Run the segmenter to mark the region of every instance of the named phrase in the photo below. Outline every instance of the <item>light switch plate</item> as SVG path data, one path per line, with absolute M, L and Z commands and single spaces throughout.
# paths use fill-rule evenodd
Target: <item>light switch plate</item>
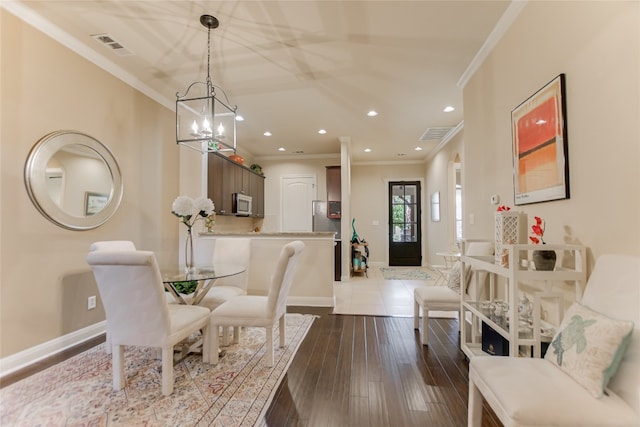
M 499 195 L 495 194 L 491 196 L 490 200 L 491 204 L 496 205 L 499 203 L 500 203 L 500 199 Z

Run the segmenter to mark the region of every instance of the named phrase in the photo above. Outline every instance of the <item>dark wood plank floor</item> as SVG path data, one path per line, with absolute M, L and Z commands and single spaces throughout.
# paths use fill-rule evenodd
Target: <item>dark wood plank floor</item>
M 267 425 L 271 427 L 294 426 L 322 427 L 355 426 L 415 426 L 450 427 L 466 426 L 468 391 L 468 364 L 459 348 L 457 321 L 453 319 L 434 319 L 430 323 L 430 344 L 427 348 L 420 344 L 418 331 L 413 330 L 413 318 L 333 315 L 331 308 L 289 307 L 290 312 L 319 315 L 301 345 L 266 414 Z M 104 334 L 96 338 L 6 377 L 0 383 L 1 388 L 68 358 L 104 341 Z M 482 427 L 502 427 L 493 413 L 485 404 Z
M 418 332 L 413 330 L 413 318 L 333 315 L 330 308 L 290 307 L 288 311 L 319 315 L 304 340 L 275 396 L 266 416 L 267 426 L 307 426 L 312 427 L 333 426 L 412 426 L 457 427 L 467 425 L 468 375 L 468 363 L 459 348 L 459 337 L 456 319 L 434 319 L 431 323 L 430 345 L 426 348 L 420 344 Z M 502 426 L 490 409 L 485 407 L 482 426 Z

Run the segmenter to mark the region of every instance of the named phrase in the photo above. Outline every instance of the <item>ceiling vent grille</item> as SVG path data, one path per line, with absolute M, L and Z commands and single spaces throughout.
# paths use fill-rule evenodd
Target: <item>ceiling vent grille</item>
M 423 141 L 431 141 L 435 140 L 439 141 L 443 139 L 454 127 L 429 127 L 418 140 Z
M 91 35 L 91 37 L 105 46 L 111 49 L 115 53 L 120 56 L 132 56 L 135 54 L 120 43 L 114 39 L 111 35 L 104 33 L 106 34 L 99 34 Z

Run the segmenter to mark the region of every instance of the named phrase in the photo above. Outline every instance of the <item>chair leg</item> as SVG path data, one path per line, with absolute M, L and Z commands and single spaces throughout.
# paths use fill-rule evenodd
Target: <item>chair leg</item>
M 106 354 L 111 354 L 112 352 L 112 348 L 110 336 L 110 335 L 107 329 L 106 333 L 105 344 L 105 348 Z
M 239 326 L 235 326 L 233 330 L 233 344 L 235 344 L 239 343 L 240 333 L 240 328 Z
M 274 363 L 274 356 L 273 333 L 273 326 L 269 326 L 271 327 L 266 327 L 266 349 L 267 355 L 266 353 L 267 359 L 266 364 L 268 367 L 272 367 Z
M 172 395 L 174 383 L 173 354 L 173 346 L 166 346 L 162 348 L 162 395 L 167 396 Z
M 480 427 L 482 423 L 482 409 L 483 397 L 480 391 L 475 384 L 472 376 L 470 373 L 469 380 L 469 391 L 468 414 L 468 427 Z
M 112 347 L 112 365 L 113 385 L 113 389 L 117 391 L 121 390 L 125 384 L 124 359 L 124 346 L 120 345 L 116 345 Z
M 427 346 L 428 344 L 428 309 L 425 307 L 423 307 L 422 326 L 421 338 L 422 340 L 422 345 Z
M 286 334 L 285 321 L 285 316 L 284 314 L 280 317 L 279 322 L 279 345 L 282 349 L 285 345 Z
M 209 332 L 208 330 L 209 338 L 209 343 L 210 347 L 209 352 L 209 363 L 215 365 L 218 363 L 219 341 L 219 326 L 215 324 L 211 323 L 209 326 Z
M 210 337 L 208 333 L 208 325 L 205 325 L 201 330 L 202 340 L 203 338 L 202 349 L 202 359 L 203 363 L 211 363 L 209 362 L 210 356 L 209 354 L 210 350 Z
M 417 302 L 419 301 L 414 300 L 414 329 L 418 330 L 419 328 L 420 306 L 421 305 Z
M 222 329 L 222 345 L 223 347 L 231 345 L 230 344 L 230 333 L 231 327 L 227 326 L 223 326 Z

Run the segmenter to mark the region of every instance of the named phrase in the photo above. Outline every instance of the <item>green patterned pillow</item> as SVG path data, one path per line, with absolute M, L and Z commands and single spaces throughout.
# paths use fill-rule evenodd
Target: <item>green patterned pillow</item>
M 545 355 L 545 359 L 558 366 L 591 393 L 594 397 L 599 398 L 603 393 L 606 386 L 617 370 L 631 337 L 634 322 L 616 320 L 594 311 L 578 303 L 574 303 L 568 310 Z

